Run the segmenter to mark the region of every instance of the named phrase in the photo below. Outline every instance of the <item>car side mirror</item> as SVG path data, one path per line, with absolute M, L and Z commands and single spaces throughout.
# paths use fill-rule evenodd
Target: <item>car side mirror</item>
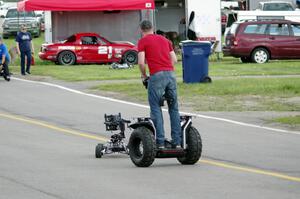
M 42 14 L 37 14 L 36 17 L 42 17 Z
M 5 18 L 5 16 L 3 15 L 0 16 L 1 18 Z

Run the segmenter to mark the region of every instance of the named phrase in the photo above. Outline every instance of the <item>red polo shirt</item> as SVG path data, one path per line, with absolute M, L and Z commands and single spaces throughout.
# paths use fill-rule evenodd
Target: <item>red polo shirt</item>
M 150 75 L 152 75 L 160 71 L 173 71 L 174 69 L 172 62 L 171 63 L 170 52 L 174 50 L 173 49 L 171 42 L 167 39 L 161 35 L 149 34 L 140 39 L 138 43 L 138 51 L 141 52 L 145 52 L 145 56 L 149 69 Z

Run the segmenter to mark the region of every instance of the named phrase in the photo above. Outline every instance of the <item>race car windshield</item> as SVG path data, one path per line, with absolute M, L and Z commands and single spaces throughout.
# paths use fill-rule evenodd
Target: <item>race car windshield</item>
M 108 43 L 114 43 L 110 41 L 109 41 L 106 39 L 104 39 L 99 37 L 98 38 L 97 37 L 99 44 L 104 45 L 106 45 Z

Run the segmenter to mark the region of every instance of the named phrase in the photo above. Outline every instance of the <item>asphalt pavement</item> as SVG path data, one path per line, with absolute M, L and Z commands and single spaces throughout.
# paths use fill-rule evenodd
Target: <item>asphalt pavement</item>
M 100 159 L 93 157 L 96 144 L 103 141 L 111 135 L 105 131 L 104 123 L 104 113 L 115 114 L 121 112 L 123 117 L 127 119 L 140 116 L 147 116 L 149 111 L 147 107 L 135 104 L 95 96 L 53 85 L 21 81 L 14 78 L 10 83 L 0 79 L 0 195 L 0 199 L 13 199 L 60 198 L 64 199 L 123 198 L 175 199 L 180 198 L 188 199 L 201 198 L 228 198 L 232 199 L 249 198 L 295 199 L 300 197 L 300 132 L 280 131 L 211 118 L 197 117 L 193 119 L 193 125 L 200 131 L 203 141 L 203 152 L 201 161 L 194 166 L 184 166 L 179 164 L 176 159 L 157 159 L 150 168 L 138 168 L 133 165 L 127 155 L 119 154 L 107 155 Z M 166 131 L 169 132 L 168 118 L 165 112 L 166 124 Z

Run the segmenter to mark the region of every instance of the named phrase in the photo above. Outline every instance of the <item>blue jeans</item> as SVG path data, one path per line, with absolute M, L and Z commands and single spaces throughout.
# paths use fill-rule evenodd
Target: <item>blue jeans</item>
M 168 108 L 170 118 L 171 126 L 171 131 L 172 143 L 175 145 L 181 145 L 181 132 L 180 117 L 178 107 L 177 96 L 176 79 L 175 75 L 173 71 L 160 71 L 150 76 L 148 84 L 148 99 L 150 107 L 150 116 L 154 123 L 156 130 L 156 143 L 159 145 L 164 145 L 165 136 L 164 129 L 164 124 L 162 112 L 160 105 L 160 101 L 163 95 L 167 98 Z
M 21 51 L 21 73 L 24 74 L 25 74 L 25 55 L 27 58 L 26 71 L 29 72 L 30 72 L 31 60 L 32 59 L 31 56 L 31 52 L 30 50 L 28 51 Z

